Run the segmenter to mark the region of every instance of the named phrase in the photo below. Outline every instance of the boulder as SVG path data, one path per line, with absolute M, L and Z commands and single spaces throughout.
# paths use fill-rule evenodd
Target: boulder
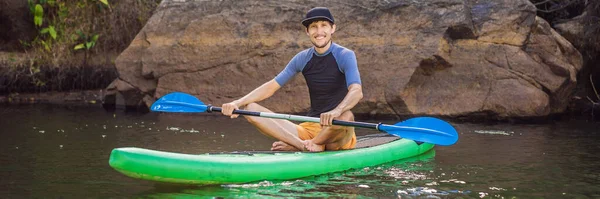
M 462 0 L 384 1 L 369 0 L 329 1 L 307 0 L 245 0 L 197 1 L 163 0 L 152 17 L 130 45 L 115 61 L 120 75 L 112 88 L 121 94 L 130 105 L 144 104 L 148 107 L 156 99 L 170 92 L 178 91 L 193 94 L 206 103 L 220 105 L 243 96 L 279 73 L 296 53 L 312 46 L 300 22 L 307 10 L 319 6 L 329 7 L 335 17 L 337 28 L 333 41 L 355 51 L 363 84 L 364 97 L 353 110 L 357 114 L 386 115 L 427 115 L 456 117 L 487 116 L 498 118 L 525 117 L 541 117 L 563 112 L 577 80 L 576 75 L 582 66 L 582 56 L 569 42 L 555 32 L 543 19 L 536 17 L 536 8 L 528 0 L 489 0 L 467 1 Z M 308 92 L 302 75 L 298 75 L 270 98 L 260 103 L 276 112 L 297 113 L 308 111 L 309 106 Z

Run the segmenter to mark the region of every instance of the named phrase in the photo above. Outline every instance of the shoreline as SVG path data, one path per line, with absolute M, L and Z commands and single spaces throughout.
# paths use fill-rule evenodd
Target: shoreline
M 103 97 L 106 92 L 104 89 L 97 89 L 93 90 L 88 90 L 76 91 L 62 92 L 54 91 L 35 93 L 13 93 L 6 95 L 0 95 L 0 104 L 11 105 L 39 104 L 62 105 L 92 105 L 96 104 L 101 106 L 103 103 Z
M 0 106 L 42 105 L 61 107 L 65 106 L 70 107 L 86 107 L 101 108 L 109 112 L 117 111 L 134 112 L 138 112 L 144 114 L 149 112 L 149 110 L 143 110 L 139 107 L 128 107 L 120 103 L 114 104 L 104 104 L 105 89 L 94 89 L 92 90 L 68 91 L 62 92 L 56 91 L 33 93 L 13 93 L 6 95 L 0 95 Z M 544 117 L 528 118 L 498 118 L 491 116 L 485 117 L 471 116 L 463 117 L 441 116 L 430 116 L 456 123 L 462 123 L 485 124 L 491 125 L 504 123 L 513 124 L 547 124 L 560 121 L 583 120 L 594 122 L 599 119 L 581 113 L 573 112 L 567 112 L 560 114 L 552 115 Z M 419 117 L 429 117 L 424 115 L 381 115 L 373 116 L 367 113 L 354 113 L 358 121 L 391 120 L 395 120 L 399 122 L 410 118 Z M 289 114 L 301 115 L 304 113 L 290 113 Z

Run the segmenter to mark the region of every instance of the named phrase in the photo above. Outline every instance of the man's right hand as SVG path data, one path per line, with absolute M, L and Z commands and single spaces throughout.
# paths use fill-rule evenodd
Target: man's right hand
M 231 102 L 223 104 L 221 108 L 222 108 L 222 111 L 221 111 L 223 115 L 230 116 L 230 118 L 236 118 L 240 115 L 238 114 L 233 114 L 233 111 L 239 109 L 239 107 L 235 102 Z

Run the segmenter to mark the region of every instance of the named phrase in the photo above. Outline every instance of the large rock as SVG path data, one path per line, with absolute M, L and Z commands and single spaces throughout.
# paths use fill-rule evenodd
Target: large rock
M 535 8 L 528 0 L 431 0 L 417 1 L 395 0 L 390 1 L 360 0 L 339 2 L 311 0 L 300 1 L 280 0 L 240 1 L 236 0 L 206 1 L 163 0 L 153 16 L 127 49 L 115 61 L 120 74 L 118 85 L 128 85 L 116 90 L 135 103 L 151 104 L 153 100 L 170 92 L 179 91 L 194 94 L 206 103 L 218 105 L 240 97 L 274 77 L 296 53 L 311 46 L 300 21 L 307 10 L 317 6 L 326 6 L 332 10 L 338 27 L 333 41 L 356 52 L 363 83 L 364 98 L 353 110 L 358 113 L 410 115 L 475 116 L 483 115 L 503 117 L 536 117 L 564 111 L 571 92 L 576 82 L 576 73 L 582 68 L 582 58 L 572 45 L 554 31 L 546 22 L 535 15 Z M 308 94 L 303 78 L 299 75 L 263 104 L 277 112 L 303 112 L 309 108 Z

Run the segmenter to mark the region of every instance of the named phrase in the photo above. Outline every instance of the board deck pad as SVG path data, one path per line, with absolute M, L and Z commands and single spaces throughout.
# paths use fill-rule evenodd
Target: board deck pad
M 357 141 L 356 145 L 354 149 L 365 148 L 385 144 L 402 138 L 396 136 L 385 133 L 378 133 L 376 134 L 371 134 L 367 135 L 357 136 Z M 297 151 L 235 151 L 231 152 L 208 153 L 212 155 L 221 154 L 236 154 L 238 155 L 243 154 L 247 155 L 262 154 L 286 153 L 300 153 Z M 302 153 L 319 153 L 317 152 L 299 152 Z M 352 148 L 348 150 L 353 150 Z

